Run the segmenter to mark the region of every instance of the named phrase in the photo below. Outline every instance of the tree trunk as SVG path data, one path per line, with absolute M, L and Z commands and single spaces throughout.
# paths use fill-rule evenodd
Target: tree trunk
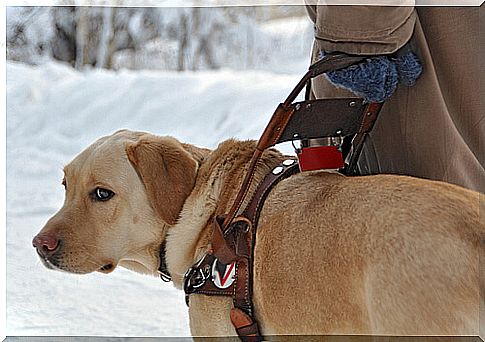
M 111 55 L 113 49 L 112 45 L 113 33 L 113 8 L 109 7 L 103 8 L 103 13 L 102 30 L 98 46 L 96 60 L 96 68 L 105 68 L 110 66 Z
M 185 14 L 181 17 L 180 30 L 179 38 L 178 61 L 178 71 L 182 71 L 185 70 L 185 57 L 188 45 L 188 24 L 187 15 Z
M 75 68 L 79 70 L 85 63 L 87 51 L 86 46 L 88 42 L 89 37 L 88 18 L 89 13 L 88 12 L 89 8 L 81 6 L 77 8 L 76 40 L 76 53 Z

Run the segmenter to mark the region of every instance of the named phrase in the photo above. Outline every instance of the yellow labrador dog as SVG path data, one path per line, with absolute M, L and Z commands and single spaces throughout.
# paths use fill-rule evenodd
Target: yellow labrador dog
M 479 258 L 484 249 L 485 225 L 480 213 L 485 196 L 454 185 L 402 176 L 384 175 L 348 178 L 335 173 L 322 171 L 301 173 L 279 183 L 269 195 L 261 213 L 254 255 L 254 301 L 256 317 L 264 335 L 284 334 L 478 335 L 484 283 L 479 271 Z M 65 167 L 65 203 L 32 241 L 46 267 L 75 273 L 110 272 L 119 265 L 140 273 L 157 275 L 160 245 L 165 241 L 167 265 L 176 287 L 181 288 L 184 273 L 209 250 L 214 216 L 227 212 L 237 192 L 255 146 L 254 142 L 226 141 L 213 151 L 181 143 L 172 137 L 161 137 L 142 132 L 120 131 L 95 142 Z M 232 298 L 191 295 L 189 312 L 191 332 L 195 336 L 219 336 L 236 335 L 229 317 Z M 265 152 L 256 177 L 256 183 L 284 158 L 276 149 Z

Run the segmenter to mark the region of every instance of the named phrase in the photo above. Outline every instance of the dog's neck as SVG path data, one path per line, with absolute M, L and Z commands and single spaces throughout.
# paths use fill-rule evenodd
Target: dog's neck
M 161 247 L 164 244 L 166 233 L 170 226 L 159 218 L 154 222 L 152 222 L 147 228 L 145 225 L 144 230 L 149 230 L 152 237 L 145 240 L 150 242 L 149 244 L 141 246 L 127 254 L 120 260 L 119 265 L 132 271 L 142 274 L 157 276 L 159 276 L 159 271 L 162 265 Z M 182 144 L 185 150 L 190 153 L 198 164 L 198 170 L 203 165 L 206 159 L 212 151 L 205 148 L 201 148 L 188 144 Z
M 131 253 L 127 255 L 121 260 L 120 259 L 119 265 L 125 268 L 138 273 L 156 276 L 158 273 L 157 271 L 159 263 L 159 251 L 161 242 L 157 241 L 142 248 L 135 250 Z
M 200 166 L 194 189 L 186 201 L 183 208 L 178 222 L 168 230 L 166 241 L 166 257 L 168 268 L 175 286 L 182 289 L 184 273 L 209 250 L 213 226 L 212 222 L 215 215 L 227 213 L 238 191 L 255 148 L 255 142 L 250 141 L 242 142 L 230 140 L 220 144 L 218 148 L 209 155 Z M 269 150 L 264 153 L 252 184 L 251 193 L 264 176 L 282 160 L 282 154 L 275 150 Z

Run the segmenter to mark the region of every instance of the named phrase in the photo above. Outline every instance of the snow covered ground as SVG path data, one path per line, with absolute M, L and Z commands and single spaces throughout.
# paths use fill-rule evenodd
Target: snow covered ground
M 226 138 L 257 139 L 278 103 L 283 101 L 304 72 L 308 62 L 305 57 L 285 65 L 285 70 L 292 73 L 275 72 L 277 65 L 268 71 L 236 71 L 225 69 L 213 72 L 183 73 L 147 71 L 135 72 L 123 71 L 87 70 L 81 73 L 61 64 L 49 63 L 36 68 L 7 61 L 7 335 L 53 336 L 64 335 L 129 336 L 189 336 L 188 319 L 183 293 L 156 278 L 138 275 L 120 268 L 109 275 L 95 274 L 80 276 L 47 270 L 39 261 L 31 244 L 32 238 L 63 202 L 62 167 L 78 153 L 99 137 L 123 128 L 148 131 L 161 135 L 171 135 L 183 141 L 211 148 Z

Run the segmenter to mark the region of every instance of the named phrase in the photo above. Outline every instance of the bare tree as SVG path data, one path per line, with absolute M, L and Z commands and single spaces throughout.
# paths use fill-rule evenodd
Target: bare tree
M 268 54 L 266 35 L 260 28 L 270 18 L 283 18 L 298 12 L 292 7 L 257 7 L 253 8 L 233 7 L 205 8 L 201 7 L 169 8 L 98 7 L 80 6 L 61 6 L 59 7 L 26 7 L 18 10 L 19 15 L 11 17 L 7 20 L 7 58 L 35 64 L 48 57 L 67 62 L 76 68 L 81 69 L 88 65 L 98 68 L 128 67 L 132 68 L 157 67 L 182 71 L 183 70 L 216 69 L 224 62 L 241 67 L 252 67 Z
M 84 66 L 86 59 L 86 47 L 89 41 L 88 16 L 89 15 L 87 7 L 79 7 L 75 9 L 77 18 L 76 23 L 76 51 L 75 68 L 80 69 Z
M 113 51 L 113 13 L 114 11 L 112 7 L 107 7 L 102 10 L 103 11 L 102 30 L 100 37 L 99 45 L 97 50 L 96 63 L 96 68 L 110 68 L 111 64 L 111 59 Z
M 185 70 L 185 60 L 188 47 L 189 43 L 189 21 L 185 12 L 180 19 L 180 25 L 178 41 L 178 56 L 177 71 L 181 71 Z

